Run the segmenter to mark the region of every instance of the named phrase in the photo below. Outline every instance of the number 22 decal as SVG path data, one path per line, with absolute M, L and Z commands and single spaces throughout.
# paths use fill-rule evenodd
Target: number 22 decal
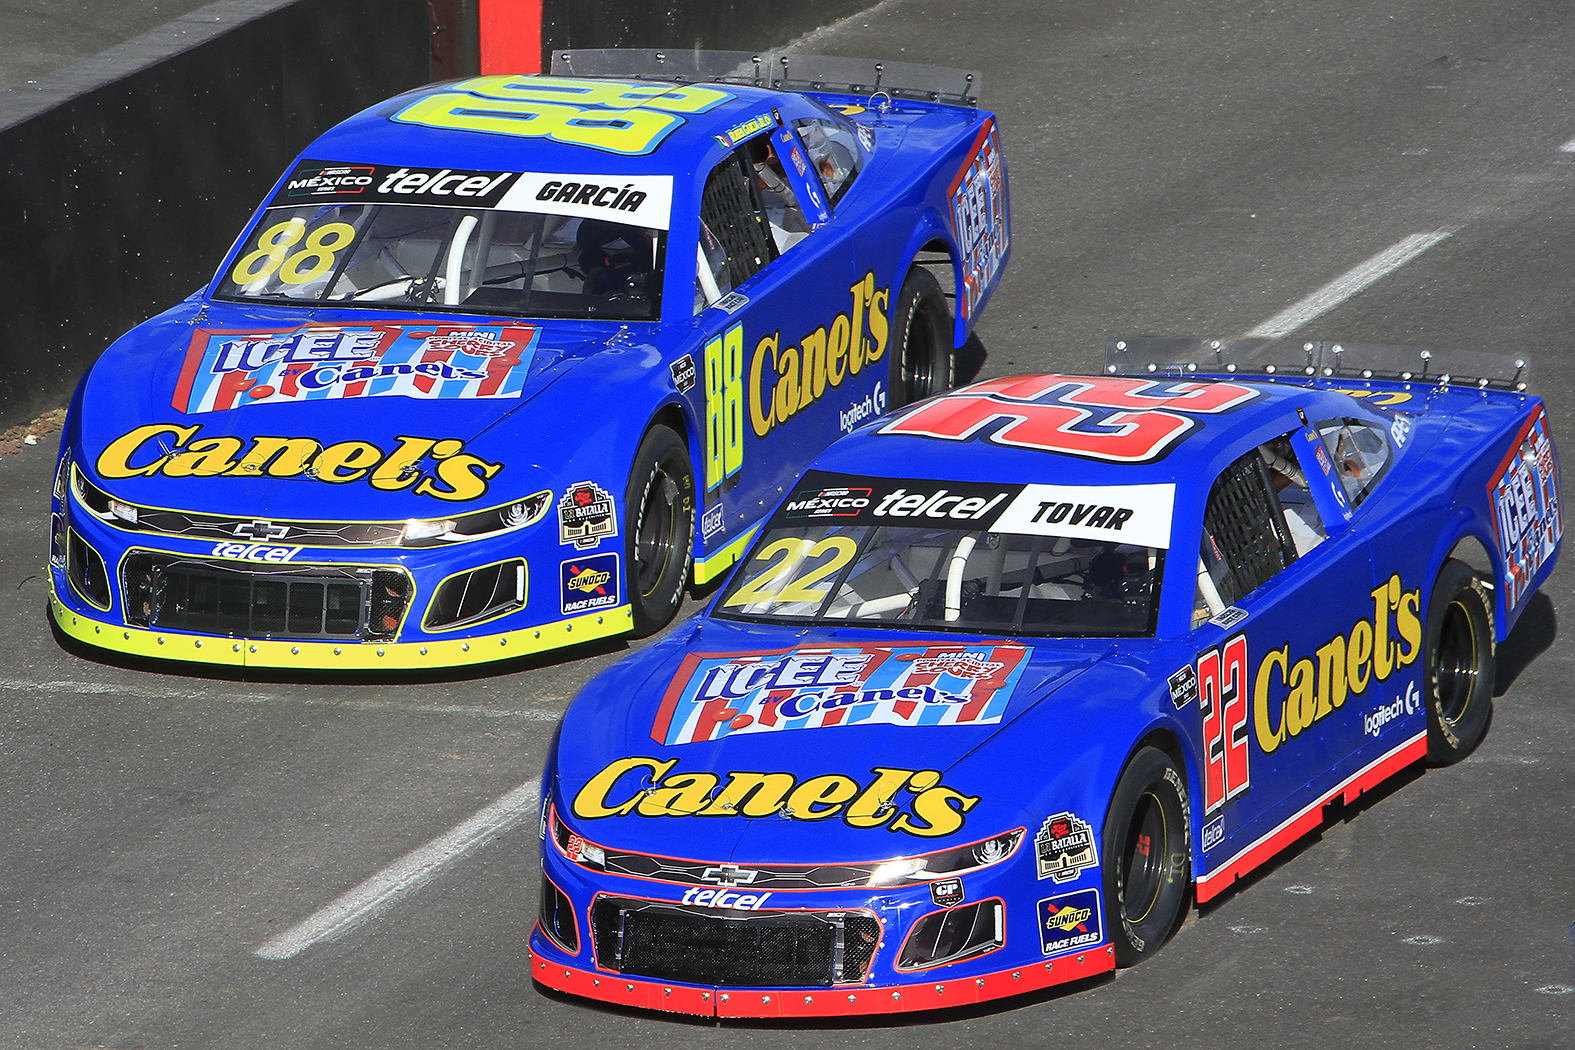
M 845 536 L 832 536 L 816 542 L 807 539 L 787 538 L 771 543 L 761 551 L 754 560 L 771 562 L 763 572 L 744 583 L 726 603 L 727 607 L 767 604 L 808 603 L 818 605 L 826 596 L 826 588 L 812 589 L 815 585 L 842 568 L 852 559 L 857 549 L 857 541 Z M 816 565 L 803 575 L 795 578 L 793 574 L 804 561 L 816 559 L 826 554 L 832 555 L 826 562 Z
M 917 435 L 960 441 L 973 439 L 993 424 L 1005 422 L 984 437 L 992 443 L 1126 463 L 1138 463 L 1158 459 L 1199 423 L 1193 416 L 1224 413 L 1262 396 L 1250 387 L 1221 382 L 1157 381 L 1109 377 L 1091 378 L 1057 375 L 1004 378 L 980 383 L 929 403 L 883 426 L 879 433 Z

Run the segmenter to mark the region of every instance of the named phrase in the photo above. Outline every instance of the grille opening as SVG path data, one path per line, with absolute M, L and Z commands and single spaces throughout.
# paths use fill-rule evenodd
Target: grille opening
M 67 553 L 67 577 L 78 593 L 96 607 L 107 610 L 110 606 L 110 595 L 106 569 L 102 557 L 74 531 L 68 532 Z
M 1004 906 L 998 898 L 930 914 L 918 919 L 904 944 L 897 963 L 898 970 L 916 970 L 964 960 L 996 949 L 1004 945 Z
M 134 554 L 125 559 L 122 579 L 128 622 L 152 628 L 159 627 L 224 635 L 273 638 L 380 639 L 394 634 L 384 626 L 391 621 L 396 629 L 410 595 L 410 579 L 398 571 L 326 566 L 239 566 L 145 554 Z
M 540 901 L 540 923 L 543 930 L 552 941 L 570 954 L 578 954 L 579 946 L 577 926 L 572 905 L 566 895 L 544 875 L 542 881 Z
M 450 578 L 440 585 L 429 606 L 423 622 L 424 629 L 429 631 L 455 628 L 524 606 L 527 592 L 527 569 L 524 560 L 515 559 L 504 563 L 488 566 Z
M 864 912 L 814 911 L 725 913 L 622 898 L 603 898 L 592 908 L 592 932 L 598 964 L 622 973 L 699 984 L 738 986 L 821 987 L 863 981 L 881 935 L 878 919 Z

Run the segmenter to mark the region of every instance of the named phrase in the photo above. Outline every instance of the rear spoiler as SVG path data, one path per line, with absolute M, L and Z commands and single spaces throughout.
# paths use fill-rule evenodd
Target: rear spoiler
M 1338 341 L 1303 342 L 1299 345 L 1280 339 L 1256 338 L 1207 339 L 1193 338 L 1133 338 L 1108 341 L 1105 373 L 1131 376 L 1204 374 L 1265 375 L 1427 383 L 1524 392 L 1528 387 L 1529 370 L 1525 358 L 1492 353 Z
M 694 83 L 728 83 L 765 88 L 872 96 L 882 93 L 894 98 L 976 107 L 982 78 L 980 72 L 912 63 L 793 54 L 782 52 L 714 51 L 693 49 L 665 51 L 641 49 L 582 49 L 553 51 L 550 73 L 584 77 L 616 77 Z

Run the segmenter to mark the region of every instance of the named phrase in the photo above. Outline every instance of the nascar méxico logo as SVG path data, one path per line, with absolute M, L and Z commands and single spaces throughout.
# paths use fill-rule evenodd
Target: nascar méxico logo
M 689 654 L 665 694 L 652 729 L 652 738 L 666 746 L 712 740 L 731 735 L 870 723 L 917 726 L 994 724 L 1000 721 L 1026 664 L 1026 647 L 983 642 L 950 646 L 852 646 L 798 649 L 750 654 Z
M 317 326 L 248 330 L 195 329 L 171 404 L 186 414 L 217 411 L 245 405 L 378 396 L 402 396 L 428 399 L 517 398 L 526 380 L 539 338 L 539 328 L 523 326 L 428 325 L 378 324 Z

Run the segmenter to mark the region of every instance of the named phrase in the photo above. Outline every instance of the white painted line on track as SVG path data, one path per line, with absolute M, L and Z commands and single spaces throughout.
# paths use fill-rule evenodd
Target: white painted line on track
M 40 691 L 69 694 L 127 696 L 145 699 L 204 700 L 250 705 L 295 703 L 305 706 L 416 714 L 465 715 L 493 718 L 517 718 L 529 721 L 556 721 L 562 712 L 557 709 L 524 710 L 515 708 L 494 708 L 476 705 L 406 703 L 395 700 L 368 700 L 290 697 L 284 695 L 247 693 L 225 694 L 209 690 L 197 691 L 123 684 L 76 681 L 33 682 L 22 680 L 0 679 L 0 691 Z M 568 697 L 540 694 L 535 699 L 548 702 L 563 701 Z
M 389 865 L 297 925 L 265 942 L 254 954 L 267 960 L 286 960 L 319 943 L 332 940 L 369 919 L 401 897 L 435 878 L 447 866 L 492 837 L 536 815 L 540 785 L 533 780 L 512 790 L 454 828 Z
M 1559 151 L 1567 153 L 1575 153 L 1575 140 L 1572 140 L 1560 146 Z
M 1248 338 L 1278 338 L 1296 330 L 1347 300 L 1378 280 L 1403 266 L 1433 246 L 1451 236 L 1457 229 L 1451 228 L 1412 235 L 1345 272 L 1321 288 L 1245 333 Z

